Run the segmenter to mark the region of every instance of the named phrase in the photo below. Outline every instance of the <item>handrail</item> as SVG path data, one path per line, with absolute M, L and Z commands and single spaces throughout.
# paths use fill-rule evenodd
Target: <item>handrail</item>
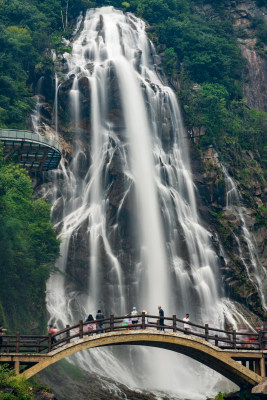
M 39 134 L 40 133 L 35 133 L 32 131 L 27 130 L 7 129 L 1 129 L 0 127 L 0 139 L 5 139 L 3 138 L 10 139 L 22 139 L 34 141 L 44 143 L 42 144 L 48 145 L 61 153 L 61 148 L 59 143 L 56 139 L 47 137 Z
M 193 329 L 188 332 L 178 325 L 184 323 L 183 319 L 178 319 L 175 314 L 171 317 L 160 317 L 143 313 L 135 316 L 128 315 L 122 316 L 117 316 L 111 315 L 106 318 L 89 321 L 82 321 L 72 326 L 67 325 L 66 327 L 55 334 L 41 335 L 20 335 L 18 331 L 15 335 L 2 335 L 3 342 L 2 346 L 6 351 L 6 353 L 18 353 L 27 351 L 27 353 L 48 353 L 59 346 L 67 344 L 76 338 L 81 339 L 86 336 L 96 334 L 101 334 L 107 332 L 128 330 L 135 329 L 152 329 L 161 330 L 162 335 L 165 331 L 180 332 L 195 337 L 201 338 L 208 342 L 214 342 L 215 346 L 223 349 L 256 350 L 260 350 L 264 349 L 263 336 L 267 331 L 263 331 L 259 333 L 251 332 L 238 332 L 234 330 L 225 330 L 211 327 L 207 324 L 203 325 L 204 326 L 190 322 L 186 323 L 194 328 L 203 329 L 203 333 Z M 124 325 L 126 317 L 131 324 Z M 133 318 L 138 320 L 137 324 L 132 323 Z M 223 335 L 211 334 L 213 332 L 223 333 Z M 88 329 L 93 323 L 95 329 Z M 158 322 L 163 319 L 163 325 Z M 228 345 L 220 345 L 220 343 Z M 2 349 L 0 348 L 0 354 Z

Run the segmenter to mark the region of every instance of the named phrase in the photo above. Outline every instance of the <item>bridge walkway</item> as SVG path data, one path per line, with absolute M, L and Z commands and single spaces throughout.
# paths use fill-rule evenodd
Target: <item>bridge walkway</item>
M 159 317 L 142 313 L 138 318 L 138 324 L 134 325 L 123 316 L 117 317 L 113 315 L 96 322 L 104 324 L 102 328 L 97 328 L 95 323 L 81 321 L 73 326 L 67 326 L 56 334 L 42 335 L 5 335 L 0 353 L 0 363 L 9 363 L 14 366 L 18 374 L 23 374 L 27 379 L 54 363 L 79 351 L 96 347 L 102 347 L 118 345 L 136 345 L 159 347 L 186 355 L 215 370 L 234 382 L 241 387 L 253 387 L 263 380 L 266 375 L 265 364 L 267 356 L 267 352 L 264 348 L 263 337 L 262 333 L 256 332 L 245 332 L 228 331 L 211 327 L 207 324 L 203 326 L 189 322 L 192 328 L 190 334 L 185 334 L 182 325 L 183 321 L 174 316 L 164 318 L 164 331 L 158 323 Z

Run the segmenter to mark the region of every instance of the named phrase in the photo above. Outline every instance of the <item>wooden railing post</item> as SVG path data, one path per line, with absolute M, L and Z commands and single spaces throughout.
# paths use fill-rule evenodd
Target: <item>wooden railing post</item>
M 258 360 L 255 360 L 255 373 L 259 375 L 260 377 L 260 360 L 256 359 Z
M 112 313 L 110 316 L 110 331 L 113 331 L 114 329 L 114 316 Z
M 20 371 L 20 361 L 15 361 L 14 366 L 16 376 L 17 375 L 19 375 Z
M 66 342 L 69 343 L 70 343 L 70 338 L 69 340 L 70 334 L 70 330 L 69 330 L 67 331 L 66 332 Z M 70 325 L 66 325 L 66 328 L 69 329 L 70 327 Z
M 40 351 L 40 337 L 38 337 L 36 341 L 36 353 L 39 353 Z
M 20 347 L 20 333 L 18 332 L 16 332 L 16 353 L 19 353 Z
M 10 344 L 10 337 L 8 337 L 7 340 L 7 344 L 6 351 L 8 355 L 10 352 L 10 346 L 9 348 Z
M 208 341 L 209 341 L 209 328 L 208 324 L 205 324 L 205 340 Z
M 52 333 L 48 333 L 48 353 L 51 352 L 52 346 Z
M 235 350 L 236 348 L 236 330 L 233 330 L 233 346 Z
M 215 346 L 219 347 L 218 346 L 218 335 L 215 335 Z
M 177 325 L 176 315 L 173 315 L 173 332 L 176 332 L 177 330 L 177 326 L 176 323 Z
M 265 360 L 264 355 L 263 356 L 260 360 L 260 363 L 261 377 L 264 378 L 266 377 L 266 375 Z
M 146 329 L 145 318 L 145 312 L 142 312 L 142 329 Z
M 83 320 L 80 320 L 79 323 L 79 338 L 83 338 Z

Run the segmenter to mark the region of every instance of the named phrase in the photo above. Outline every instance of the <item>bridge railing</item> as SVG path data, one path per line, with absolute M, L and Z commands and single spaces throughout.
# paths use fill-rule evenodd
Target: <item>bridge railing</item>
M 46 352 L 48 347 L 48 335 L 22 335 L 18 332 L 14 335 L 6 335 L 2 336 L 3 343 L 2 344 L 2 349 L 0 346 L 0 352 L 8 354 L 11 353 L 39 353 Z
M 164 317 L 164 325 L 159 325 L 159 316 L 149 315 L 143 313 L 133 317 L 128 315 L 118 317 L 111 315 L 107 318 L 86 322 L 81 321 L 74 326 L 70 327 L 69 326 L 57 333 L 54 337 L 54 343 L 51 343 L 51 349 L 64 344 L 69 343 L 72 339 L 85 337 L 85 336 L 114 331 L 145 329 L 152 329 L 163 330 L 167 332 L 179 332 L 203 339 L 218 347 L 225 349 L 249 349 L 254 350 L 263 348 L 263 344 L 261 334 L 254 332 L 238 332 L 234 330 L 226 330 L 210 327 L 207 323 L 204 326 L 191 322 L 186 323 L 191 326 L 191 332 L 186 332 L 183 328 L 183 320 L 177 318 L 175 314 L 171 317 Z M 138 323 L 132 323 L 135 319 Z
M 18 333 L 15 335 L 4 335 L 2 338 L 3 342 L 0 352 L 11 353 L 46 353 L 51 351 L 60 346 L 66 345 L 74 340 L 81 339 L 87 336 L 99 334 L 107 332 L 128 330 L 145 329 L 152 329 L 167 332 L 181 333 L 202 339 L 222 349 L 239 349 L 258 350 L 264 348 L 263 333 L 253 332 L 237 332 L 234 330 L 227 330 L 211 327 L 207 324 L 201 325 L 191 322 L 186 322 L 191 328 L 189 332 L 183 329 L 184 320 L 177 318 L 175 314 L 171 317 L 164 317 L 161 325 L 159 316 L 142 314 L 133 317 L 129 315 L 123 316 L 118 316 L 111 315 L 104 319 L 85 322 L 81 320 L 76 325 L 70 326 L 68 325 L 57 333 L 53 335 L 51 333 L 47 335 L 21 335 Z

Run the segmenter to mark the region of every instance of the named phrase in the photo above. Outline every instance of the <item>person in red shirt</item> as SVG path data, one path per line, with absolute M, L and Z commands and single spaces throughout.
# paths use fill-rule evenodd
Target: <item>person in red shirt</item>
M 54 336 L 56 333 L 57 335 L 58 329 L 55 327 L 57 326 L 49 325 L 48 333 L 51 333 L 52 335 L 52 344 L 55 344 L 57 341 Z

